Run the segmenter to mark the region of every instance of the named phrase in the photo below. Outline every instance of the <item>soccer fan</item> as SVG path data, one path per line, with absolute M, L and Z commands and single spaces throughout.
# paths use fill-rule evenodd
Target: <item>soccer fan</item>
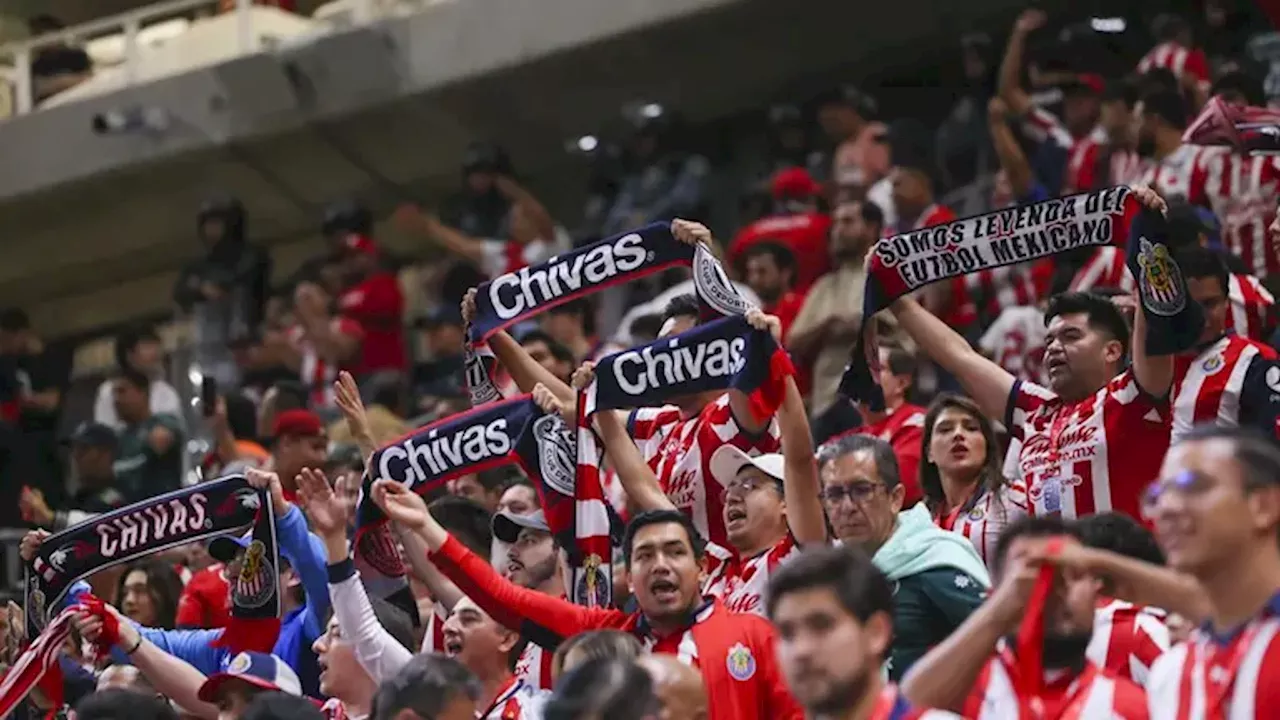
M 546 695 L 515 675 L 513 671 L 523 649 L 520 634 L 506 628 L 468 597 L 463 596 L 454 605 L 443 629 L 445 654 L 458 660 L 476 675 L 482 688 L 477 716 L 478 720 L 538 720 Z
M 653 681 L 655 695 L 661 707 L 660 720 L 705 720 L 708 716 L 708 699 L 701 677 L 695 669 L 668 655 L 648 654 L 637 659 L 637 664 L 649 673 Z
M 119 720 L 126 717 L 132 720 L 177 720 L 178 716 L 172 707 L 160 697 L 139 697 L 138 693 L 123 689 L 109 689 L 88 695 L 75 705 L 73 716 L 79 720 Z
M 393 677 L 380 685 L 374 701 L 375 711 L 371 720 L 477 720 L 477 704 L 481 689 L 474 675 L 456 660 L 435 654 L 425 654 L 414 657 Z
M 564 674 L 589 661 L 603 659 L 615 659 L 631 661 L 638 659 L 644 651 L 639 642 L 634 636 L 618 630 L 606 629 L 580 633 L 567 639 L 556 648 L 552 663 L 552 674 L 557 681 Z M 701 686 L 701 677 L 697 681 Z
M 1210 86 L 1210 67 L 1204 50 L 1194 44 L 1191 26 L 1185 19 L 1170 13 L 1162 13 L 1152 20 L 1151 33 L 1159 43 L 1143 56 L 1136 69 L 1139 74 L 1145 74 L 1157 68 L 1163 68 L 1172 72 L 1179 84 L 1196 102 L 1197 106 L 1203 103 Z
M 864 435 L 849 435 L 819 447 L 818 460 L 822 487 L 821 496 L 832 528 L 840 544 L 859 546 L 894 585 L 894 638 L 887 659 L 887 671 L 891 680 L 897 681 L 915 661 L 959 626 L 981 603 L 989 584 L 987 570 L 971 544 L 963 537 L 936 527 L 928 509 L 922 504 L 901 513 L 903 493 L 897 462 L 890 446 L 882 440 Z
M 674 399 L 671 405 L 633 410 L 627 417 L 627 426 L 638 448 L 658 477 L 663 489 L 677 507 L 691 517 L 700 535 L 719 545 L 729 546 L 723 515 L 722 487 L 716 481 L 709 467 L 713 451 L 728 443 L 750 454 L 775 452 L 779 446 L 776 426 L 771 418 L 761 423 L 753 416 L 747 394 L 733 389 Z M 523 392 L 531 392 L 537 383 L 543 383 L 562 403 L 576 402 L 576 391 L 539 364 L 504 331 L 489 338 L 489 347 Z M 675 336 L 700 324 L 700 307 L 694 295 L 681 295 L 672 300 L 663 312 L 660 337 Z M 673 235 L 684 243 L 709 245 L 714 242 L 709 230 L 700 223 L 677 219 L 671 225 Z M 475 316 L 474 290 L 463 300 L 462 313 L 468 321 Z
M 799 545 L 827 543 L 826 523 L 818 496 L 818 482 L 812 458 L 814 449 L 802 399 L 793 378 L 786 378 L 783 401 L 776 416 L 781 438 L 781 452 L 752 457 L 732 445 L 723 445 L 713 453 L 709 470 L 722 492 L 723 520 L 730 546 L 709 545 L 708 576 L 703 593 L 719 599 L 729 611 L 764 614 L 763 599 L 769 575 L 796 552 Z M 631 441 L 616 414 L 601 413 L 596 416 L 597 427 L 612 465 L 632 504 L 641 511 L 677 510 Z M 543 386 L 536 386 L 533 397 L 546 411 L 557 411 L 571 419 L 577 405 L 561 403 Z M 779 334 L 779 320 L 752 309 L 746 317 L 753 326 Z M 574 387 L 586 388 L 594 379 L 594 366 L 585 363 L 574 375 Z
M 893 606 L 896 598 L 888 580 L 861 551 L 848 547 L 808 548 L 774 575 L 768 586 L 768 615 L 778 630 L 778 660 L 791 691 L 812 717 L 845 717 L 872 720 L 950 718 L 954 714 L 936 711 L 913 712 L 895 686 L 884 682 L 879 666 L 887 657 L 894 633 Z
M 827 239 L 832 221 L 819 208 L 822 188 L 805 169 L 792 167 L 777 171 L 770 182 L 775 212 L 744 227 L 733 239 L 729 246 L 727 258 L 731 265 L 740 269 L 748 251 L 759 243 L 774 242 L 788 249 L 794 259 L 794 290 L 802 296 L 830 267 L 830 258 L 827 248 Z
M 1274 676 L 1280 654 L 1277 632 L 1280 628 L 1280 569 L 1280 453 L 1272 443 L 1246 430 L 1208 427 L 1194 430 L 1167 454 L 1159 479 L 1148 492 L 1148 512 L 1170 568 L 1195 578 L 1207 599 L 1207 623 L 1190 638 L 1161 657 L 1152 669 L 1147 686 L 1152 717 L 1182 719 L 1206 717 L 1261 717 L 1280 705 L 1280 683 Z M 1196 621 L 1198 615 L 1183 613 Z
M 545 711 L 545 720 L 595 720 L 599 718 L 614 720 L 650 720 L 656 716 L 659 704 L 655 695 L 651 676 L 633 662 L 619 659 L 603 658 L 590 660 L 570 671 L 558 682 L 556 690 L 549 699 Z
M 911 507 L 922 498 L 918 475 L 921 458 L 925 408 L 906 401 L 914 383 L 917 365 L 915 357 L 904 349 L 886 344 L 879 347 L 880 374 L 878 380 L 884 399 L 884 409 L 877 412 L 862 402 L 856 406 L 863 419 L 863 425 L 854 429 L 849 433 L 873 436 L 888 442 L 893 448 L 897 458 L 905 493 L 903 507 Z
M 1143 174 L 1141 182 L 1164 195 L 1184 197 L 1194 204 L 1204 204 L 1206 170 L 1203 155 L 1222 152 L 1222 148 L 1207 148 L 1183 144 L 1182 135 L 1188 124 L 1188 113 L 1184 97 L 1175 90 L 1152 87 L 1143 94 L 1134 108 L 1134 130 L 1137 153 L 1153 162 Z
M 925 417 L 922 443 L 924 456 L 920 469 L 919 483 L 927 506 L 939 527 L 962 535 L 969 540 L 983 560 L 990 566 L 999 536 L 1007 526 L 1028 514 L 1026 490 L 1021 484 L 1005 479 L 1001 470 L 1000 448 L 993 425 L 971 399 L 944 392 L 933 400 Z
M 283 498 L 290 503 L 295 499 L 296 490 L 295 479 L 304 468 L 324 468 L 327 458 L 328 442 L 326 430 L 319 417 L 308 409 L 285 410 L 276 416 L 272 429 L 271 455 L 268 466 L 282 484 Z
M 762 301 L 764 312 L 779 318 L 782 329 L 781 334 L 785 337 L 804 303 L 804 295 L 793 290 L 793 282 L 796 269 L 794 254 L 783 245 L 772 241 L 763 241 L 752 246 L 743 253 L 746 282 Z
M 1116 598 L 1117 584 L 1108 574 L 1097 575 L 1101 586 L 1092 635 L 1086 654 L 1091 662 L 1145 687 L 1153 663 L 1171 646 L 1170 630 L 1166 624 L 1167 613 L 1161 608 L 1133 603 Z M 1105 550 L 1155 565 L 1164 565 L 1164 558 L 1151 532 L 1132 518 L 1118 513 L 1109 512 L 1092 515 L 1077 522 L 1081 542 L 1088 547 Z
M 1243 414 L 1246 420 L 1260 414 L 1259 405 L 1243 393 L 1246 375 L 1255 358 L 1276 359 L 1276 352 L 1269 347 L 1225 330 L 1225 321 L 1228 311 L 1228 272 L 1220 257 L 1212 251 L 1198 246 L 1181 248 L 1174 257 L 1186 280 L 1188 296 L 1203 307 L 1205 319 L 1204 328 L 1197 347 L 1178 357 L 1175 366 L 1175 379 L 1172 392 L 1172 419 L 1171 442 L 1176 443 L 1196 425 L 1210 423 L 1226 427 L 1239 426 Z
M 587 608 L 514 585 L 500 576 L 489 564 L 456 541 L 432 518 L 421 498 L 400 484 L 379 479 L 374 486 L 373 499 L 391 519 L 414 531 L 431 551 L 431 560 L 481 607 L 497 615 L 522 617 L 528 634 L 552 645 L 586 629 L 617 628 L 635 635 L 648 650 L 680 656 L 682 661 L 699 666 L 711 698 L 711 719 L 727 720 L 751 717 L 799 718 L 803 715 L 786 690 L 774 663 L 774 633 L 768 622 L 755 615 L 729 613 L 720 602 L 705 599 L 699 591 L 705 547 L 688 517 L 675 511 L 642 512 L 631 521 L 623 545 L 623 554 L 638 610 L 629 614 L 620 610 Z
M 999 540 L 993 564 L 998 581 L 988 601 L 950 636 L 920 660 L 903 683 L 903 692 L 914 702 L 952 709 L 976 720 L 1023 716 L 1028 706 L 1048 717 L 1147 719 L 1146 695 L 1138 685 L 1090 662 L 1085 653 L 1091 637 L 1099 585 L 1095 577 L 1073 571 L 1055 570 L 1054 589 L 1046 598 L 1042 619 L 1029 604 L 1030 589 L 1041 569 L 1024 557 L 1028 547 L 1053 537 L 1074 535 L 1077 531 L 1062 518 L 1024 518 L 1008 527 Z M 1029 611 L 1033 622 L 1044 623 L 1035 635 L 1018 631 Z M 1038 656 L 1044 667 L 1036 667 Z
M 600 339 L 596 328 L 595 307 L 589 298 L 580 298 L 549 309 L 539 318 L 541 328 L 553 340 L 569 350 L 574 359 L 573 366 L 588 360 L 594 361 L 620 349 L 619 345 Z
M 282 335 L 270 335 L 267 340 L 267 347 L 275 361 L 297 374 L 300 382 L 309 389 L 308 402 L 312 408 L 332 408 L 335 401 L 332 387 L 342 369 L 354 369 L 358 362 L 364 337 L 364 329 L 355 319 L 331 312 L 331 297 L 316 283 L 308 281 L 301 283 L 295 288 L 293 306 L 296 323 Z
M 377 374 L 396 376 L 405 370 L 408 362 L 402 317 L 405 301 L 396 274 L 383 267 L 378 246 L 368 234 L 351 234 L 346 237 L 343 249 L 342 264 L 345 275 L 354 280 L 336 300 L 340 315 L 357 323 L 361 332 L 358 356 L 354 359 L 351 370 L 363 382 Z
M 1131 343 L 1129 327 L 1112 301 L 1090 293 L 1065 293 L 1051 298 L 1046 314 L 1046 366 L 1049 388 L 1021 381 L 975 350 L 963 337 L 908 296 L 898 299 L 890 308 L 901 326 L 933 361 L 955 376 L 988 418 L 1002 418 L 1013 438 L 1021 442 L 1017 477 L 1026 485 L 1033 515 L 1061 514 L 1070 518 L 1113 509 L 1138 517 L 1141 489 L 1155 475 L 1168 444 L 1169 425 L 1167 396 L 1173 379 L 1173 358 L 1147 356 L 1144 311 L 1138 308 Z M 1151 207 L 1162 207 L 1160 197 L 1148 189 L 1137 189 L 1140 199 Z M 1129 367 L 1122 370 L 1126 355 L 1132 359 Z M 1113 450 L 1124 441 L 1126 452 Z

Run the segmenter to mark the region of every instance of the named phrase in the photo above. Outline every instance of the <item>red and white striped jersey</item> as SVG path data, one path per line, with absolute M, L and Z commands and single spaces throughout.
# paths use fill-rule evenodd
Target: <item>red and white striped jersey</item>
M 1187 642 L 1179 644 L 1159 658 L 1152 669 L 1147 685 L 1148 699 L 1151 717 L 1160 720 L 1241 720 L 1274 716 L 1280 705 L 1280 644 L 1277 640 L 1280 619 L 1271 608 L 1228 639 L 1217 639 L 1205 630 L 1196 630 Z
M 541 720 L 545 703 L 549 693 L 544 690 L 539 690 L 523 682 L 517 677 L 513 676 L 486 708 L 477 712 L 477 720 Z
M 1242 260 L 1254 276 L 1267 277 L 1280 271 L 1280 250 L 1267 230 L 1276 216 L 1277 204 L 1280 200 L 1280 157 L 1265 155 L 1244 156 L 1221 148 L 1204 149 L 1200 163 L 1204 166 L 1203 196 L 1221 223 L 1223 243 L 1228 250 Z
M 1016 378 L 1042 384 L 1048 383 L 1043 364 L 1046 332 L 1043 311 L 1037 306 L 1006 307 L 978 341 L 980 349 Z
M 946 515 L 935 514 L 934 521 L 940 528 L 963 535 L 973 546 L 985 563 L 989 564 L 996 554 L 996 544 L 1000 535 L 1009 524 L 1029 514 L 1026 488 L 1017 482 L 1006 482 L 994 493 L 979 485 L 971 499 Z
M 1074 676 L 1068 671 L 1045 671 L 1043 702 L 1046 717 L 1062 720 L 1144 720 L 1148 719 L 1147 698 L 1142 688 L 1130 681 L 1116 676 L 1090 662 L 1086 662 L 1084 670 Z M 965 702 L 962 715 L 971 720 L 1007 720 L 1025 717 L 1014 683 L 1020 668 L 1010 652 L 1002 648 L 987 663 L 980 674 L 977 683 Z
M 1246 374 L 1253 359 L 1260 356 L 1273 360 L 1277 355 L 1272 349 L 1230 332 L 1211 344 L 1194 357 L 1180 356 L 1175 359 L 1175 372 L 1172 390 L 1172 424 L 1170 443 L 1176 443 L 1196 425 L 1208 423 L 1224 427 L 1238 427 L 1242 390 Z
M 1057 116 L 1041 107 L 1033 106 L 1023 118 L 1020 124 L 1020 129 L 1025 136 L 1037 145 L 1047 142 L 1052 142 L 1064 149 L 1071 150 L 1089 138 L 1077 142 L 1062 122 Z
M 551 669 L 553 653 L 530 641 L 518 659 L 514 671 L 515 678 L 522 681 L 529 687 L 541 690 L 550 690 L 553 686 Z M 436 603 L 429 617 L 420 650 L 423 654 L 444 652 L 443 626 L 448 617 L 448 613 L 440 603 Z
M 765 616 L 765 591 L 771 574 L 779 565 L 799 553 L 799 547 L 789 534 L 766 551 L 749 558 L 742 558 L 736 551 L 713 545 L 708 546 L 708 577 L 704 584 L 703 594 L 718 597 L 731 612 L 750 613 Z
M 1275 321 L 1271 310 L 1275 299 L 1256 277 L 1249 275 L 1231 274 L 1228 279 L 1228 294 L 1229 306 L 1225 324 L 1227 329 L 1235 331 L 1238 335 L 1263 343 L 1268 342 L 1275 329 Z
M 1131 185 L 1139 180 L 1153 163 L 1131 150 L 1110 148 L 1106 139 L 1099 141 L 1092 135 L 1077 142 L 1069 154 L 1063 185 L 1063 194 L 1086 192 L 1119 185 Z
M 710 471 L 710 460 L 716 449 L 725 444 L 732 444 L 750 455 L 779 452 L 780 444 L 777 423 L 771 422 L 769 428 L 758 436 L 746 433 L 738 426 L 726 393 L 709 404 L 696 416 L 684 418 L 678 407 L 668 405 L 656 408 L 643 408 L 632 411 L 628 421 L 628 429 L 643 457 L 654 471 L 664 491 L 675 506 L 690 517 L 701 534 L 714 544 L 729 547 L 723 516 L 722 488 Z
M 1161 161 L 1147 165 L 1138 181 L 1151 187 L 1164 196 L 1180 196 L 1195 205 L 1208 205 L 1205 192 L 1207 176 L 1206 157 L 1222 152 L 1222 148 L 1211 148 L 1183 144 Z
M 1165 42 L 1154 47 L 1138 62 L 1137 71 L 1139 76 L 1157 68 L 1164 68 L 1169 70 L 1180 79 L 1186 74 L 1196 79 L 1197 84 L 1207 91 L 1210 86 L 1210 75 L 1208 62 L 1204 50 L 1187 48 L 1175 42 Z
M 341 368 L 322 357 L 307 336 L 303 326 L 296 325 L 289 329 L 288 338 L 302 357 L 299 372 L 300 382 L 310 389 L 309 401 L 312 408 L 334 407 L 335 401 L 333 385 Z M 363 332 L 358 322 L 344 316 L 335 316 L 331 321 L 331 330 L 340 334 L 358 338 L 362 337 Z
M 1081 292 L 1104 288 L 1117 288 L 1132 292 L 1136 287 L 1136 282 L 1128 268 L 1126 254 L 1124 248 L 1112 245 L 1097 247 L 1090 258 L 1074 275 L 1069 287 L 1071 292 Z
M 1089 661 L 1120 677 L 1128 679 L 1141 686 L 1145 686 L 1154 662 L 1171 647 L 1170 632 L 1165 623 L 1166 612 L 1157 608 L 1137 605 L 1120 600 L 1101 598 L 1095 613 L 1092 637 L 1086 651 Z
M 1060 514 L 1071 519 L 1111 510 L 1140 518 L 1140 494 L 1157 473 L 1169 443 L 1170 422 L 1168 401 L 1151 398 L 1139 386 L 1131 370 L 1126 370 L 1092 395 L 1073 403 L 1065 402 L 1050 390 L 1035 384 L 1018 381 L 1011 392 L 1006 425 L 1011 435 L 1022 442 L 1018 462 L 1018 475 L 1027 488 L 1033 516 Z

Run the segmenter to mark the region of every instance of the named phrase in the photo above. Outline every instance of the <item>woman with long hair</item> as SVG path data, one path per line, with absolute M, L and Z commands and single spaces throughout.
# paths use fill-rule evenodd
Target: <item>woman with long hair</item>
M 171 565 L 162 560 L 140 560 L 130 565 L 121 576 L 116 595 L 118 605 L 125 616 L 146 627 L 165 629 L 175 629 L 178 601 L 183 587 L 181 579 Z
M 993 556 L 998 536 L 1009 523 L 1028 514 L 1026 490 L 1021 484 L 1008 482 L 1001 473 L 1002 460 L 992 423 L 971 399 L 944 392 L 934 400 L 927 411 L 924 423 L 922 455 L 919 473 L 924 500 L 936 523 L 943 529 L 965 535 L 986 563 Z

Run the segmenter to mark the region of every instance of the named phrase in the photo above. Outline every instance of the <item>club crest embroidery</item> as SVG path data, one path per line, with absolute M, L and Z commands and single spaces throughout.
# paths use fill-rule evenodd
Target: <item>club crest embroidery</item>
M 729 674 L 737 681 L 746 681 L 752 678 L 756 670 L 756 661 L 750 649 L 741 643 L 737 643 L 728 650 L 726 663 Z
M 970 521 L 980 521 L 985 515 L 984 509 L 980 506 L 975 506 L 967 512 L 967 516 Z
M 468 343 L 465 349 L 464 368 L 466 383 L 472 406 L 478 406 L 502 399 L 501 394 L 490 378 L 484 358 Z
M 1225 364 L 1224 359 L 1221 353 L 1215 353 L 1203 361 L 1202 365 L 1202 369 L 1205 373 L 1212 374 L 1220 370 Z
M 250 669 L 252 662 L 251 656 L 247 653 L 242 652 L 238 654 L 228 663 L 226 673 L 236 675 L 243 674 Z
M 558 414 L 546 414 L 534 420 L 533 431 L 537 446 L 539 458 L 539 470 L 543 480 L 551 487 L 563 495 L 570 497 L 575 496 L 576 450 L 563 420 Z
M 357 539 L 357 555 L 369 564 L 381 574 L 388 577 L 398 577 L 404 574 L 404 570 L 398 547 L 386 526 L 381 526 L 360 535 Z
M 266 548 L 263 542 L 255 539 L 250 545 L 245 555 L 240 573 L 237 579 L 234 596 L 235 604 L 243 608 L 254 609 L 264 606 L 273 595 L 277 581 L 275 569 L 266 555 Z
M 1164 245 L 1155 245 L 1144 237 L 1139 239 L 1138 264 L 1141 270 L 1139 281 L 1140 298 L 1145 309 L 1154 314 L 1167 317 L 1176 315 L 1186 307 L 1187 295 L 1180 270 L 1169 251 Z
M 716 311 L 725 316 L 743 315 L 751 307 L 741 296 L 730 282 L 719 262 L 708 250 L 700 246 L 695 251 L 693 266 L 695 285 L 702 299 Z
M 585 607 L 608 607 L 611 603 L 612 581 L 606 576 L 602 568 L 603 562 L 599 555 L 593 554 L 587 556 L 580 570 L 578 580 L 575 586 L 575 603 Z

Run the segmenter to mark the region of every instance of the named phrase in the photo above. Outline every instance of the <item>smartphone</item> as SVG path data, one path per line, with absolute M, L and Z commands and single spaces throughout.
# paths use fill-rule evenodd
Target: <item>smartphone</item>
M 216 380 L 210 376 L 204 376 L 201 382 L 200 400 L 201 404 L 202 412 L 205 417 L 210 417 L 214 415 L 216 409 L 217 397 L 217 387 Z

